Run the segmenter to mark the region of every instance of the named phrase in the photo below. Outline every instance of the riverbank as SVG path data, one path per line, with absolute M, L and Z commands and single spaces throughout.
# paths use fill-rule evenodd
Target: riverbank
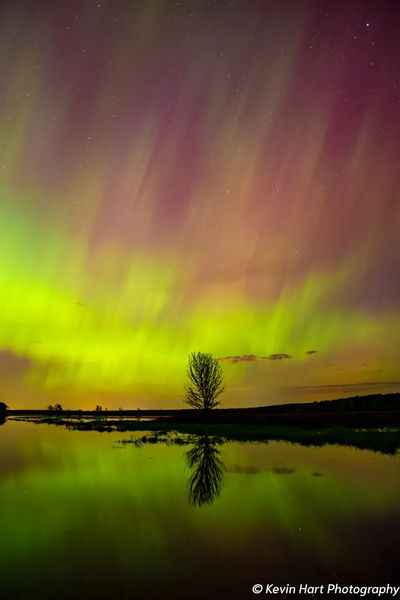
M 392 454 L 397 453 L 400 447 L 400 393 L 359 396 L 329 401 L 243 408 L 218 408 L 208 412 L 190 409 L 160 410 L 99 410 L 95 411 L 71 410 L 19 410 L 7 411 L 8 418 L 46 424 L 62 426 L 72 430 L 108 432 L 112 431 L 131 432 L 152 432 L 156 434 L 177 433 L 181 434 L 218 436 L 226 440 L 267 442 L 272 439 L 310 445 L 338 444 Z

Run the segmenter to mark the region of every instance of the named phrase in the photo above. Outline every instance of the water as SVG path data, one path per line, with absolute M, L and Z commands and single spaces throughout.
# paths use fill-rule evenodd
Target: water
M 397 568 L 400 545 L 400 458 L 366 451 L 334 446 L 314 448 L 275 442 L 264 444 L 217 443 L 207 438 L 192 444 L 120 444 L 132 438 L 132 434 L 68 431 L 57 426 L 8 421 L 0 429 L 0 569 L 2 598 L 46 598 L 189 599 L 254 598 L 250 587 L 255 583 L 308 583 L 314 585 L 333 582 L 360 584 L 400 583 Z

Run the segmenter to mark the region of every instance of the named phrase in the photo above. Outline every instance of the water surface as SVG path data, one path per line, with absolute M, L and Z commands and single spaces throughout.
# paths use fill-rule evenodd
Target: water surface
M 180 439 L 180 444 L 152 443 L 120 443 L 132 440 L 132 434 L 70 431 L 56 426 L 8 421 L 0 429 L 0 504 L 2 529 L 0 539 L 1 591 L 4 598 L 112 598 L 121 599 L 252 598 L 252 583 L 318 583 L 343 582 L 358 584 L 400 583 L 396 565 L 400 552 L 400 457 L 332 445 L 316 448 L 278 442 L 266 444 L 223 442 L 210 438 Z

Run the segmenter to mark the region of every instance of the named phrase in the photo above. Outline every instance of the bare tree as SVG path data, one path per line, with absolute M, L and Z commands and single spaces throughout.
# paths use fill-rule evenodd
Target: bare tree
M 193 408 L 207 410 L 214 408 L 219 404 L 218 396 L 223 392 L 224 386 L 222 369 L 218 360 L 209 353 L 193 352 L 189 355 L 187 367 L 187 374 L 189 381 L 185 386 L 186 403 Z
M 212 503 L 220 494 L 222 490 L 225 466 L 220 457 L 221 453 L 217 446 L 222 443 L 216 439 L 212 439 L 207 436 L 201 436 L 195 442 L 193 447 L 187 454 L 188 465 L 191 473 L 188 484 L 189 498 L 189 502 L 194 506 L 199 506 Z

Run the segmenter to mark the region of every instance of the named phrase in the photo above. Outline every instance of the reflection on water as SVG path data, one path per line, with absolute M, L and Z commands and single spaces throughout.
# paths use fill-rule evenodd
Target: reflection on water
M 219 442 L 210 438 L 206 435 L 198 438 L 193 446 L 187 453 L 187 460 L 191 474 L 188 482 L 189 498 L 189 502 L 194 506 L 199 506 L 212 503 L 214 499 L 220 495 L 223 484 L 223 474 L 225 466 L 220 457 L 221 452 L 218 448 Z
M 334 446 L 316 448 L 278 442 L 259 444 L 228 442 L 209 437 L 163 442 L 152 433 L 147 436 L 153 443 L 120 445 L 120 440 L 131 441 L 131 434 L 69 431 L 59 427 L 7 420 L 0 430 L 0 513 L 2 520 L 0 543 L 1 598 L 56 600 L 110 599 L 171 600 L 186 598 L 200 600 L 249 599 L 253 583 L 355 583 L 359 584 L 398 583 L 398 557 L 400 553 L 400 457 Z

